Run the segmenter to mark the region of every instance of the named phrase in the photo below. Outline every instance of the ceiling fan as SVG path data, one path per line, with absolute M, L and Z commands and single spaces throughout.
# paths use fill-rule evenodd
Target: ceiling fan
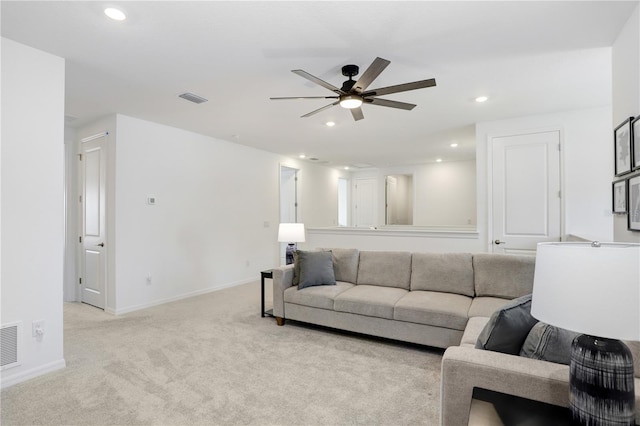
M 336 87 L 302 70 L 291 70 L 296 74 L 334 92 L 338 96 L 292 97 L 272 97 L 271 100 L 310 99 L 336 99 L 335 102 L 301 116 L 301 118 L 308 117 L 339 104 L 343 107 L 351 110 L 353 118 L 357 121 L 364 118 L 361 107 L 362 103 L 407 110 L 411 110 L 417 105 L 396 101 L 377 98 L 378 96 L 436 86 L 435 78 L 369 90 L 365 90 L 375 80 L 390 63 L 390 61 L 377 57 L 356 82 L 352 78 L 359 74 L 359 67 L 355 65 L 346 65 L 342 67 L 342 74 L 350 78 L 342 84 L 341 88 Z

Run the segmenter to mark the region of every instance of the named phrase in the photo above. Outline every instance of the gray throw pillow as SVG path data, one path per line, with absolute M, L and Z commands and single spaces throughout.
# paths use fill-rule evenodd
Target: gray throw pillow
M 298 290 L 308 287 L 322 285 L 335 285 L 336 283 L 331 252 L 313 251 L 298 251 L 298 261 L 300 269 Z
M 301 250 L 295 250 L 293 254 L 294 264 L 294 268 L 293 279 L 292 283 L 294 286 L 299 285 L 300 277 L 300 265 L 298 255 L 299 257 L 299 251 Z
M 520 356 L 548 361 L 562 364 L 569 365 L 570 361 L 571 346 L 573 341 L 580 333 L 573 332 L 568 330 L 556 327 L 539 321 L 530 331 L 520 351 Z
M 531 305 L 531 294 L 513 300 L 492 314 L 489 321 L 480 334 L 476 343 L 476 348 L 516 355 L 518 355 L 523 344 L 532 327 L 538 322 L 530 313 Z

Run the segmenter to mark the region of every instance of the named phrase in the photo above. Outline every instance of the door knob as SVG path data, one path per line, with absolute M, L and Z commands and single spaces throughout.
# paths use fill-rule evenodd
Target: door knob
M 506 244 L 506 242 L 503 242 L 497 239 L 494 242 L 494 244 L 498 245 L 502 244 Z
M 102 243 L 97 244 L 97 246 L 102 247 L 104 247 L 104 242 L 100 242 Z

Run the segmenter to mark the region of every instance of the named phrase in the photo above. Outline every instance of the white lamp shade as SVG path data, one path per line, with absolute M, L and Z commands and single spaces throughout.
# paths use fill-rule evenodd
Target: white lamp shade
M 539 243 L 537 249 L 531 313 L 537 320 L 562 328 L 597 337 L 626 340 L 640 341 L 640 244 L 604 243 L 597 246 L 587 243 Z
M 279 227 L 278 238 L 278 242 L 285 242 L 290 243 L 305 242 L 305 235 L 304 224 L 300 223 L 280 223 Z

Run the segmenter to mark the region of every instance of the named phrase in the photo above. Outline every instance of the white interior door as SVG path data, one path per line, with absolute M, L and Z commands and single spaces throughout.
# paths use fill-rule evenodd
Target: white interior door
M 492 138 L 492 242 L 493 252 L 513 254 L 534 254 L 538 242 L 560 241 L 561 230 L 560 136 L 558 131 L 536 133 Z
M 82 191 L 81 200 L 82 219 L 81 240 L 81 274 L 80 278 L 81 298 L 82 302 L 104 309 L 106 298 L 105 290 L 106 276 L 106 252 L 105 248 L 106 224 L 106 135 L 84 139 L 81 148 Z
M 354 187 L 355 197 L 354 209 L 355 211 L 354 215 L 355 219 L 354 224 L 357 227 L 371 227 L 376 226 L 376 189 L 377 183 L 376 179 L 356 179 Z

